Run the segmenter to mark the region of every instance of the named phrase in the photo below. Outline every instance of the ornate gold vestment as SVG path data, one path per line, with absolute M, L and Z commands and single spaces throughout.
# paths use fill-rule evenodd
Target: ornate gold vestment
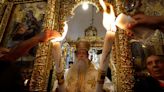
M 88 66 L 88 68 L 86 72 L 87 73 L 81 74 L 79 73 L 76 67 L 78 66 L 74 65 L 69 69 L 67 74 L 66 75 L 66 82 L 65 80 L 66 85 L 66 89 L 67 91 L 65 92 L 96 92 L 96 84 L 98 72 L 94 67 L 93 64 L 90 63 Z M 109 79 L 106 78 L 106 80 L 104 84 L 104 90 L 106 90 L 106 92 L 112 92 L 113 88 L 112 88 L 113 86 L 111 82 L 110 83 Z

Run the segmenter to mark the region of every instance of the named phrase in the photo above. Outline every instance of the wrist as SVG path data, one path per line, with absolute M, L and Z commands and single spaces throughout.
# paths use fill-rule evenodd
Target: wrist
M 158 25 L 159 24 L 162 22 L 162 17 L 160 16 L 152 16 L 152 19 L 156 21 L 153 22 Z
M 41 41 L 40 40 L 38 35 L 35 36 L 31 38 L 31 43 L 36 44 L 37 44 Z
M 38 35 L 34 36 L 34 39 L 39 42 L 43 42 L 41 38 L 40 34 L 36 34 Z
M 59 86 L 60 84 L 61 86 L 64 82 L 64 71 L 63 71 L 59 73 L 56 73 L 57 78 Z
M 100 84 L 104 84 L 105 76 L 105 71 L 99 69 L 98 71 L 98 75 L 97 82 Z
M 158 16 L 158 20 L 160 24 L 164 24 L 164 16 Z

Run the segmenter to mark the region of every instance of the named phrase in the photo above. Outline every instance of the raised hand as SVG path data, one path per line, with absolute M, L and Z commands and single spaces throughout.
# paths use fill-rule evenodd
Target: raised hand
M 156 24 L 160 23 L 160 17 L 158 16 L 150 16 L 142 14 L 137 14 L 133 16 L 132 16 L 134 20 L 135 18 L 136 22 L 134 23 L 130 23 L 127 25 L 128 26 L 126 27 L 130 29 L 138 25 L 158 25 Z
M 46 28 L 46 30 L 38 35 L 40 42 L 45 42 L 55 38 L 61 37 L 61 34 L 59 32 L 51 30 L 47 30 Z

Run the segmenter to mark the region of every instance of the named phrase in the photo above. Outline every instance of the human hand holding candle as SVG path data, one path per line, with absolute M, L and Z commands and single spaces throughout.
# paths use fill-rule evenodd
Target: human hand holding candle
M 64 33 L 63 31 L 62 36 L 51 40 L 52 44 L 53 42 L 62 41 L 65 37 L 66 35 L 68 30 L 68 26 L 67 22 L 64 22 Z
M 130 29 L 128 29 L 128 25 L 131 24 L 136 24 L 137 23 L 135 19 L 134 19 L 130 16 L 126 15 L 123 13 L 122 13 L 118 15 L 116 19 L 115 24 L 121 29 L 126 30 L 126 35 L 127 33 L 130 37 L 132 35 L 132 31 L 131 33 Z
M 65 37 L 67 33 L 68 29 L 68 26 L 66 22 L 64 22 L 65 26 L 64 24 L 64 31 L 61 37 L 56 38 L 51 40 L 51 41 L 53 44 L 53 56 L 55 57 L 55 61 L 56 65 L 55 63 L 57 72 L 60 72 L 64 69 L 60 69 L 61 67 L 60 63 L 61 61 L 61 56 L 58 54 L 61 54 L 61 46 L 59 45 L 61 45 L 59 41 L 62 41 Z
M 59 73 L 63 71 L 63 69 L 61 68 L 63 68 L 61 64 L 61 46 L 60 42 L 54 42 L 53 45 L 52 54 L 55 60 L 56 71 Z
M 104 43 L 103 47 L 102 56 L 100 60 L 100 70 L 105 71 L 106 71 L 106 70 L 108 66 L 108 60 L 107 58 L 111 50 L 113 42 L 114 42 L 115 35 L 116 29 L 116 27 L 114 23 L 115 21 L 115 16 L 113 8 L 111 4 L 107 3 L 106 4 L 103 0 L 99 0 L 99 1 L 102 6 L 104 11 L 103 14 L 103 25 L 107 31 L 104 39 Z M 108 10 L 109 9 L 111 10 Z
M 135 19 L 134 19 L 130 16 L 126 15 L 123 13 L 122 13 L 118 15 L 115 22 L 118 27 L 124 30 L 128 30 L 127 26 L 128 26 L 129 23 L 136 23 Z
M 51 41 L 53 44 L 53 48 L 52 53 L 55 58 L 55 63 L 57 72 L 61 72 L 65 69 L 60 68 L 62 67 L 60 63 L 61 63 L 61 45 L 59 41 L 62 41 L 65 37 L 67 33 L 68 29 L 68 26 L 66 22 L 64 22 L 65 26 L 64 24 L 64 31 L 61 37 L 56 38 L 51 40 Z
M 109 57 L 109 55 L 111 51 L 112 45 L 114 41 L 115 37 L 115 33 L 116 29 L 114 22 L 115 20 L 115 16 L 113 8 L 111 4 L 107 3 L 106 4 L 103 0 L 99 0 L 99 1 L 102 6 L 104 11 L 103 14 L 103 25 L 107 31 L 105 36 L 104 41 L 102 55 L 100 59 L 100 65 L 98 75 L 96 88 L 96 92 L 104 92 L 103 86 L 105 78 L 105 73 L 107 69 L 108 65 Z
M 61 51 L 61 46 L 60 42 L 54 42 L 53 45 L 52 54 L 55 60 L 56 71 L 56 75 L 58 82 L 58 86 L 59 84 L 58 89 L 55 89 L 59 92 L 65 92 L 64 77 L 64 66 L 61 59 L 62 49 Z
M 57 73 L 57 77 L 59 85 L 60 85 L 59 90 L 62 90 L 59 92 L 64 92 L 64 87 L 63 89 L 64 85 L 63 86 L 64 82 L 64 66 L 62 62 L 61 61 L 61 56 L 62 52 L 61 54 L 62 49 L 61 51 L 61 45 L 59 41 L 62 41 L 65 37 L 67 33 L 68 29 L 68 26 L 66 22 L 64 22 L 65 24 L 64 28 L 64 32 L 62 33 L 62 37 L 59 37 L 52 40 L 50 41 L 54 44 L 53 45 L 52 53 L 55 60 L 56 71 Z

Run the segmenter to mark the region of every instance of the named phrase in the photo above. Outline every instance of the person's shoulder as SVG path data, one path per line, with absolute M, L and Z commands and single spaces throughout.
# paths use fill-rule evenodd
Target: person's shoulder
M 156 80 L 152 77 L 151 76 L 147 76 L 148 77 L 142 78 L 138 80 L 135 82 L 135 85 L 134 85 L 134 92 L 146 92 L 147 91 L 147 92 L 155 92 L 155 90 L 157 90 L 158 89 L 158 81 Z M 156 91 L 157 92 L 157 91 Z
M 12 64 L 10 61 L 0 60 L 0 66 L 1 66 L 3 67 L 8 66 Z
M 158 81 L 151 76 L 148 76 L 142 79 L 141 80 L 141 81 L 152 82 L 156 82 Z
M 137 81 L 136 82 L 136 83 L 140 83 L 143 84 L 148 83 L 148 84 L 153 82 L 156 81 L 153 77 L 149 76 L 145 76 L 147 77 L 141 78 Z

